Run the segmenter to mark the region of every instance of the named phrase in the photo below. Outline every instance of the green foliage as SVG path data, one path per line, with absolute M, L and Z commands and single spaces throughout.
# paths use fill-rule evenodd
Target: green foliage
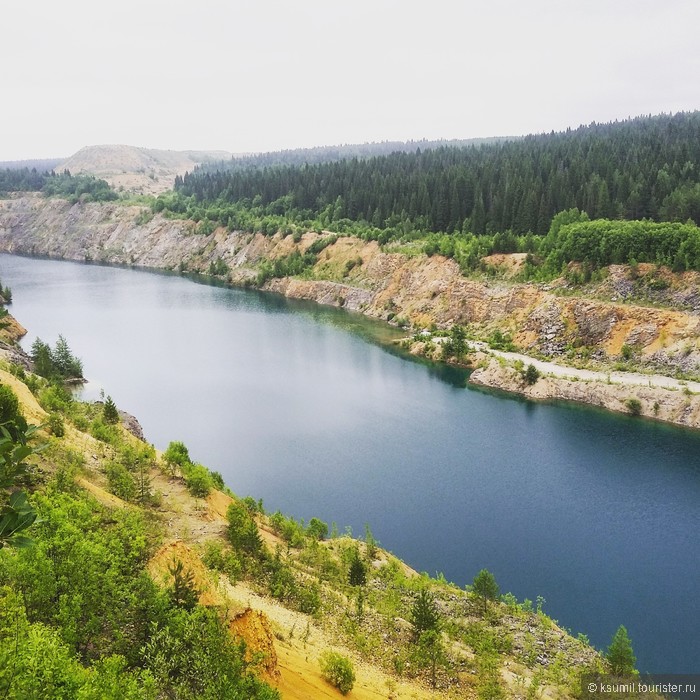
M 225 263 L 227 262 L 220 257 L 215 260 L 216 261 L 211 261 L 208 270 L 208 274 L 212 276 L 224 276 L 228 275 L 229 271 L 228 265 Z
M 69 412 L 73 404 L 73 399 L 69 391 L 60 383 L 53 382 L 44 388 L 40 389 L 38 395 L 38 399 L 40 404 L 46 411 L 64 414 Z
M 19 417 L 22 421 L 18 398 L 10 387 L 4 384 L 0 384 L 0 425 L 10 422 L 8 429 L 14 431 L 17 427 L 15 424 Z
M 117 199 L 117 194 L 110 187 L 106 181 L 84 174 L 73 176 L 66 170 L 59 174 L 52 172 L 39 172 L 35 169 L 22 168 L 0 170 L 0 192 L 29 191 L 40 191 L 49 196 L 58 196 L 67 198 L 70 202 L 83 201 L 107 201 Z
M 328 536 L 328 524 L 314 517 L 309 520 L 306 530 L 306 534 L 314 540 L 325 540 Z
M 611 672 L 616 675 L 621 676 L 632 675 L 635 671 L 636 658 L 633 652 L 632 644 L 625 627 L 621 625 L 613 636 L 611 643 L 606 652 L 606 659 L 609 663 Z
M 256 522 L 242 503 L 232 503 L 229 507 L 227 512 L 228 530 L 228 538 L 235 550 L 238 550 L 247 555 L 258 557 L 262 555 L 263 551 L 263 545 L 258 530 Z
M 134 477 L 131 473 L 123 464 L 113 461 L 105 463 L 105 471 L 108 481 L 109 491 L 123 500 L 132 501 L 136 500 L 137 490 L 137 486 Z
M 434 595 L 426 589 L 420 589 L 416 596 L 411 610 L 410 619 L 412 626 L 413 639 L 417 643 L 423 634 L 428 631 L 434 630 L 435 631 L 439 630 L 441 622 L 441 616 Z
M 472 589 L 475 594 L 484 600 L 495 601 L 499 599 L 500 595 L 499 587 L 493 574 L 486 569 L 482 569 L 474 578 L 472 585 Z
M 190 570 L 185 570 L 182 560 L 175 560 L 168 568 L 169 573 L 173 576 L 173 583 L 168 592 L 170 600 L 173 605 L 190 611 L 194 609 L 198 603 L 200 593 L 194 581 L 194 573 Z
M 561 227 L 555 235 L 548 235 L 541 250 L 542 254 L 561 264 L 569 261 L 588 262 L 594 269 L 615 263 L 648 262 L 671 267 L 677 271 L 700 269 L 700 228 L 692 223 L 658 223 L 646 220 L 636 221 L 624 221 L 600 219 L 568 224 Z
M 70 202 L 82 201 L 86 202 L 95 201 L 109 201 L 117 199 L 117 194 L 105 180 L 95 178 L 94 176 L 81 174 L 73 177 L 67 170 L 64 173 L 47 177 L 42 189 L 43 193 L 49 196 L 58 196 L 67 198 Z
M 376 558 L 377 554 L 378 547 L 377 546 L 378 544 L 370 528 L 369 524 L 365 523 L 365 542 L 367 559 L 371 562 Z
M 353 666 L 349 659 L 336 652 L 326 651 L 321 656 L 319 662 L 323 678 L 329 683 L 338 689 L 344 696 L 352 690 L 356 678 Z
M 105 510 L 88 496 L 55 491 L 37 497 L 42 520 L 35 525 L 37 543 L 30 553 L 20 549 L 12 557 L 0 552 L 0 681 L 8 698 L 75 698 L 79 700 L 152 700 L 168 697 L 190 700 L 247 699 L 271 700 L 279 695 L 249 674 L 243 645 L 235 643 L 215 612 L 192 605 L 187 572 L 180 570 L 179 581 L 166 596 L 160 593 L 144 569 L 156 543 L 148 539 L 153 529 L 136 510 Z
M 221 542 L 215 541 L 206 541 L 202 560 L 206 566 L 222 573 L 226 575 L 230 582 L 235 584 L 242 572 L 242 567 L 240 559 L 236 555 L 230 548 L 225 548 Z
M 442 342 L 443 354 L 443 359 L 447 359 L 452 356 L 459 360 L 467 351 L 466 332 L 463 326 L 456 324 L 451 329 L 448 338 Z
M 276 511 L 270 518 L 270 522 L 276 534 L 283 538 L 290 547 L 299 548 L 303 546 L 304 542 L 304 531 L 303 526 L 292 518 L 284 516 L 280 511 Z
M 35 523 L 38 514 L 29 503 L 25 493 L 16 489 L 27 475 L 28 467 L 26 460 L 42 449 L 33 447 L 29 444 L 37 428 L 33 426 L 29 427 L 19 412 L 19 407 L 14 393 L 4 385 L 0 385 L 0 412 L 5 420 L 0 425 L 0 549 L 7 545 L 17 548 L 29 546 L 32 542 L 27 537 L 21 534 Z
M 187 447 L 181 441 L 173 441 L 175 442 L 170 442 L 166 450 L 163 454 L 163 459 L 171 470 L 177 467 L 182 468 L 191 463 L 190 457 Z
M 360 558 L 359 550 L 356 546 L 352 551 L 350 562 L 348 577 L 348 581 L 351 586 L 362 586 L 366 583 L 367 577 L 367 568 L 363 561 Z
M 45 378 L 58 380 L 83 378 L 83 368 L 82 361 L 73 355 L 64 337 L 60 334 L 54 349 L 37 337 L 31 347 L 31 358 L 34 364 L 35 373 Z
M 640 416 L 642 412 L 642 405 L 640 400 L 636 398 L 630 398 L 626 400 L 625 405 L 629 413 L 634 416 Z
M 429 629 L 421 633 L 412 651 L 411 657 L 415 666 L 424 669 L 430 669 L 431 686 L 436 689 L 437 683 L 437 669 L 448 665 L 448 658 L 438 629 Z
M 103 420 L 108 424 L 113 425 L 119 423 L 119 413 L 115 403 L 112 399 L 111 396 L 107 396 L 104 403 L 103 410 Z
M 511 337 L 508 333 L 504 333 L 499 329 L 495 329 L 490 335 L 487 340 L 488 344 L 494 349 L 502 351 L 511 352 L 518 350 L 513 343 Z
M 302 275 L 305 271 L 314 266 L 317 260 L 317 255 L 307 252 L 303 254 L 298 251 L 295 251 L 288 255 L 280 257 L 273 260 L 266 259 L 261 263 L 256 280 L 259 286 L 263 285 L 268 279 Z
M 185 484 L 192 495 L 199 498 L 205 498 L 214 486 L 214 482 L 208 469 L 200 464 L 190 464 L 183 467 L 183 473 L 185 480 Z
M 191 611 L 177 607 L 161 622 L 154 623 L 150 629 L 150 638 L 142 648 L 144 665 L 150 670 L 159 691 L 159 697 L 193 700 L 278 700 L 280 695 L 248 672 L 248 664 L 245 660 L 245 645 L 234 641 L 218 617 L 216 611 L 198 606 Z
M 115 426 L 104 423 L 101 418 L 95 418 L 90 424 L 90 433 L 95 439 L 108 444 L 116 444 L 119 439 L 119 432 Z
M 262 167 L 259 160 L 243 160 L 225 167 L 201 169 L 175 181 L 177 194 L 159 198 L 163 209 L 201 217 L 206 213 L 224 225 L 231 219 L 238 230 L 247 230 L 251 223 L 240 210 L 242 206 L 254 210 L 262 231 L 263 218 L 287 217 L 275 230 L 287 227 L 289 221 L 312 220 L 319 226 L 345 234 L 360 226 L 363 234 L 381 241 L 410 236 L 415 231 L 434 231 L 452 236 L 464 233 L 480 235 L 502 232 L 499 239 L 492 242 L 493 252 L 513 252 L 515 238 L 531 232 L 544 236 L 558 211 L 578 209 L 591 218 L 663 219 L 681 222 L 691 218 L 700 223 L 700 190 L 691 164 L 700 161 L 700 115 L 696 113 L 629 120 L 613 124 L 596 124 L 557 134 L 547 134 L 477 147 L 425 147 L 412 153 L 396 152 L 380 156 L 307 164 L 285 162 L 274 167 Z M 450 256 L 454 251 L 439 251 Z
M 35 524 L 36 544 L 29 552 L 22 550 L 13 558 L 0 558 L 0 583 L 10 584 L 21 594 L 30 620 L 62 629 L 61 636 L 71 649 L 85 659 L 94 659 L 114 653 L 121 653 L 129 660 L 138 661 L 139 649 L 147 638 L 149 609 L 157 607 L 157 592 L 143 568 L 149 553 L 146 523 L 133 511 L 104 511 L 88 498 L 67 493 L 37 496 L 37 509 L 43 518 Z
M 527 385 L 533 385 L 537 382 L 541 375 L 539 371 L 533 364 L 529 364 L 523 373 L 523 377 Z
M 59 413 L 54 412 L 49 415 L 48 420 L 48 424 L 49 428 L 54 436 L 59 438 L 65 436 L 65 424 L 63 418 Z

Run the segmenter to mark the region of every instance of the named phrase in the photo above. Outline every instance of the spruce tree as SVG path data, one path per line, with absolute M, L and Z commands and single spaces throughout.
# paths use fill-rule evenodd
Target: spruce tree
M 366 582 L 366 566 L 361 560 L 358 549 L 355 547 L 350 563 L 348 580 L 351 586 L 363 586 Z
M 633 674 L 635 670 L 636 657 L 633 652 L 632 644 L 625 627 L 621 625 L 616 632 L 606 653 L 606 658 L 610 666 L 611 672 L 616 675 L 623 676 Z
M 432 593 L 425 589 L 421 589 L 416 596 L 411 612 L 411 623 L 413 627 L 413 633 L 414 641 L 418 641 L 423 633 L 432 630 L 439 630 L 440 624 L 440 613 Z
M 119 414 L 116 406 L 110 395 L 107 397 L 104 404 L 103 411 L 103 417 L 105 422 L 109 424 L 115 424 L 119 422 Z

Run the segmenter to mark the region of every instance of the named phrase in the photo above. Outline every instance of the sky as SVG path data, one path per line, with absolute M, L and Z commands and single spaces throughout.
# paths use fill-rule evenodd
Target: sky
M 69 156 L 83 146 L 114 143 L 161 149 L 227 150 L 235 153 L 386 140 L 465 138 L 545 132 L 640 115 L 700 109 L 700 3 L 696 0 L 402 0 L 186 0 L 121 0 L 109 4 L 92 0 L 4 0 L 0 22 L 0 160 Z

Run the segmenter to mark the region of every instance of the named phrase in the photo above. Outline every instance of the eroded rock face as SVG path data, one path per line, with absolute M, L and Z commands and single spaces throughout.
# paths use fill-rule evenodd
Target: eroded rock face
M 236 615 L 229 623 L 229 630 L 236 637 L 243 639 L 246 645 L 246 661 L 256 664 L 269 679 L 275 681 L 280 678 L 280 672 L 278 668 L 278 660 L 274 642 L 274 636 L 269 619 L 263 612 L 249 608 Z
M 344 236 L 322 251 L 309 279 L 269 279 L 262 288 L 292 297 L 345 308 L 385 320 L 403 318 L 415 326 L 472 324 L 486 332 L 496 327 L 511 334 L 517 347 L 556 359 L 572 348 L 587 348 L 588 355 L 603 360 L 618 359 L 625 345 L 632 347 L 637 359 L 660 371 L 696 371 L 700 365 L 699 327 L 700 316 L 687 307 L 695 308 L 697 273 L 685 273 L 681 287 L 658 291 L 668 302 L 680 295 L 686 310 L 653 308 L 580 297 L 560 296 L 547 286 L 465 279 L 455 261 L 436 255 L 431 257 L 383 251 L 378 244 Z M 207 273 L 211 263 L 226 263 L 228 281 L 236 285 L 254 283 L 260 261 L 278 259 L 297 250 L 303 252 L 323 234 L 308 232 L 298 242 L 289 237 L 231 232 L 221 228 L 207 235 L 198 234 L 194 222 L 167 219 L 144 208 L 113 203 L 79 203 L 71 206 L 67 201 L 31 196 L 0 201 L 0 250 L 83 261 L 88 260 L 162 269 Z M 620 296 L 629 292 L 624 270 L 618 266 L 609 274 L 608 292 Z M 639 265 L 645 290 L 660 274 Z

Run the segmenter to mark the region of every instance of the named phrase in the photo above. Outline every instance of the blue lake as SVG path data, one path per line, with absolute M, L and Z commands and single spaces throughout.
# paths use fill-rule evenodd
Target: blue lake
M 193 458 L 220 472 L 234 492 L 263 499 L 265 507 L 306 519 L 315 516 L 361 535 L 367 522 L 380 543 L 418 569 L 466 585 L 482 567 L 493 571 L 503 591 L 511 591 L 520 599 L 544 596 L 546 611 L 574 633 L 584 632 L 598 648 L 606 647 L 619 624 L 626 624 L 642 671 L 662 673 L 697 673 L 700 656 L 700 434 L 574 405 L 534 404 L 500 394 L 464 387 L 465 374 L 408 360 L 386 345 L 397 332 L 359 316 L 255 292 L 209 286 L 173 275 L 0 255 L 0 279 L 13 290 L 12 312 L 30 331 L 23 344 L 28 348 L 36 336 L 53 344 L 61 332 L 84 363 L 86 376 L 113 397 L 118 406 L 138 416 L 149 440 L 162 449 L 172 440 L 184 440 Z

